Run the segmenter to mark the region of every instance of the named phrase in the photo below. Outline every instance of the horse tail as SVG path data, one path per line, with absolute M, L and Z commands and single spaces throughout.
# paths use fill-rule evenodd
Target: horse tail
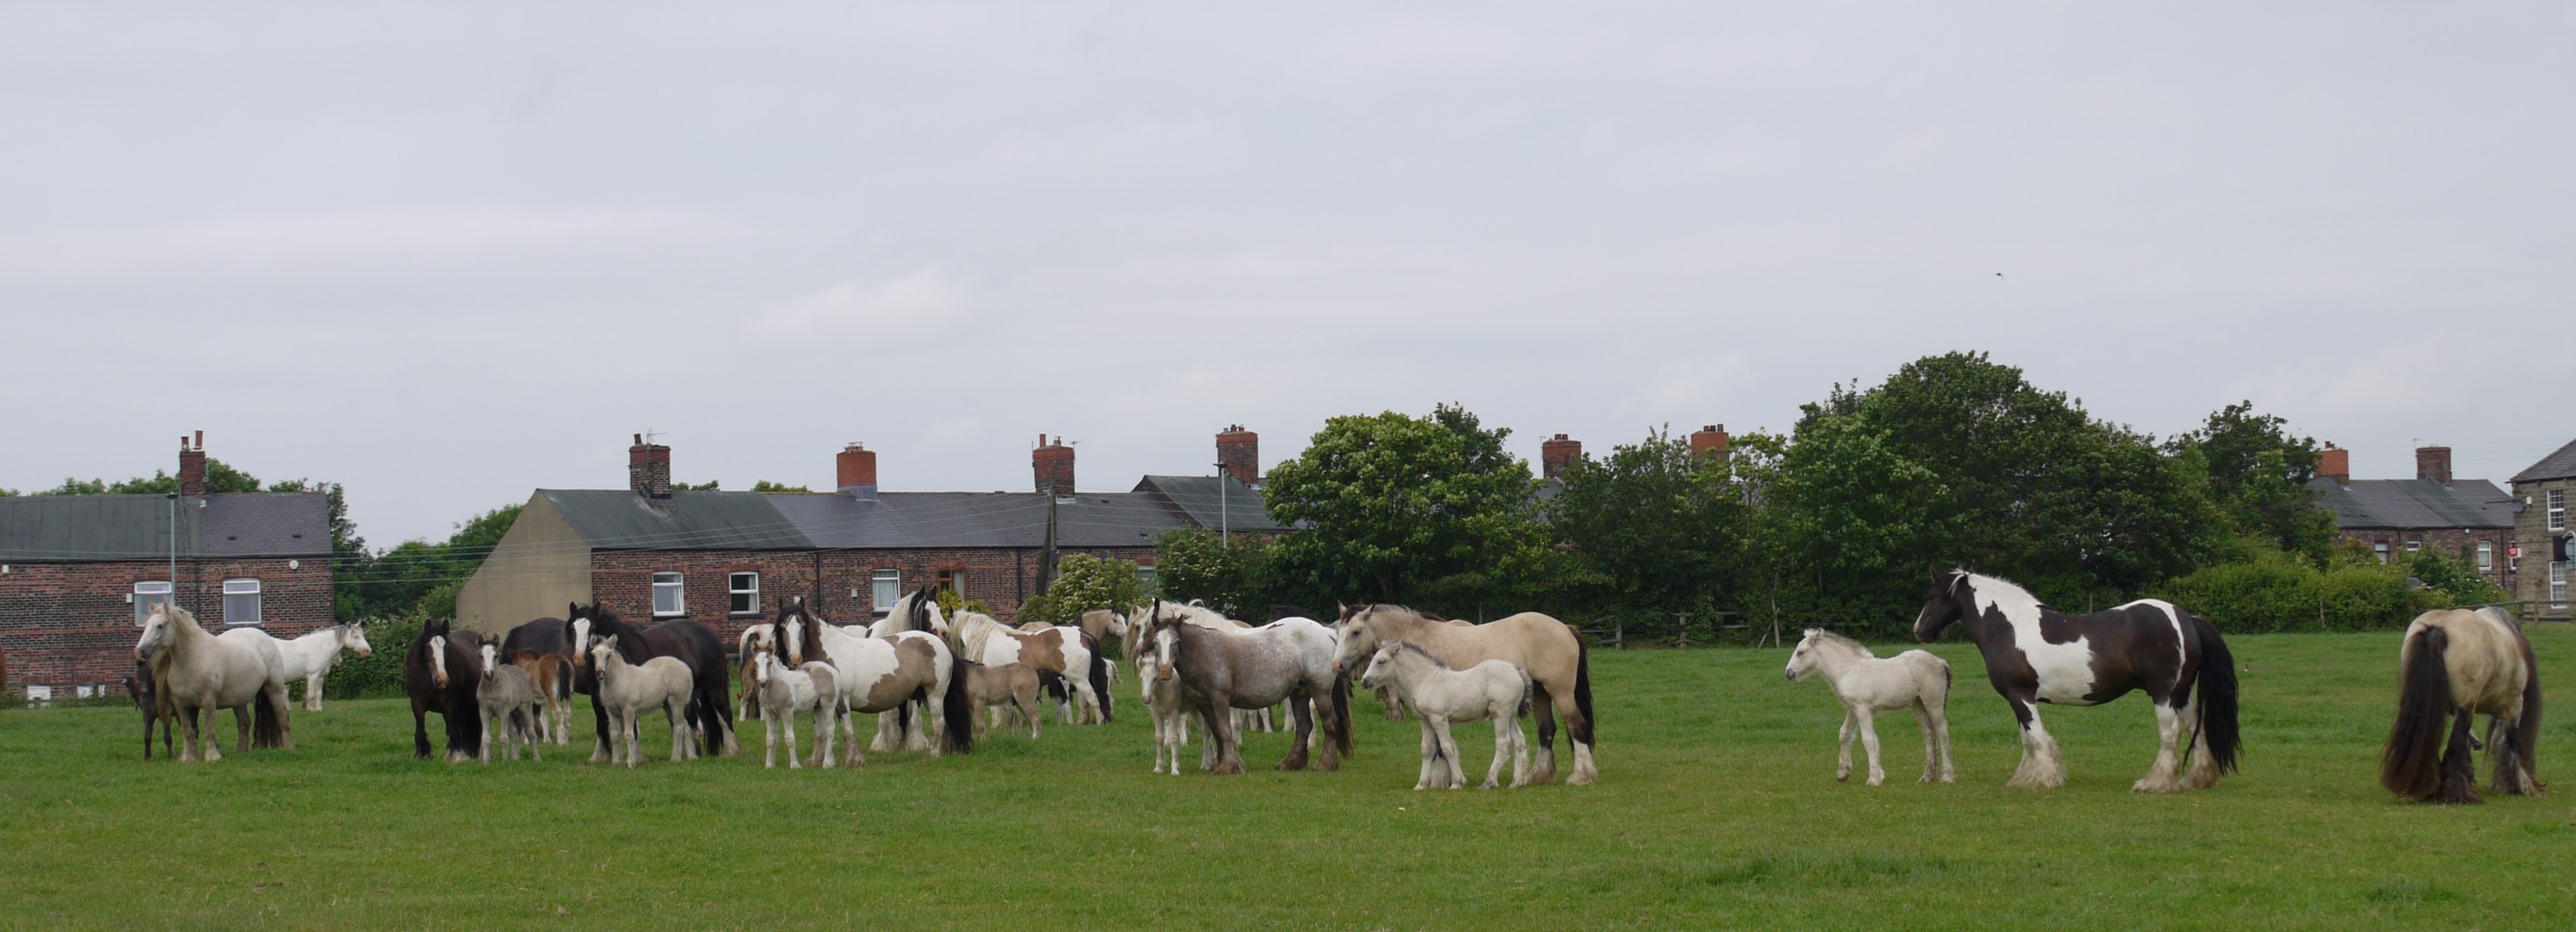
M 966 657 L 961 653 L 952 653 L 950 674 L 942 700 L 942 737 L 948 753 L 971 754 L 974 730 L 974 709 L 967 690 L 968 671 Z
M 2526 674 L 2521 713 L 2508 737 L 2509 755 L 2503 758 L 2507 766 L 2508 778 L 2497 782 L 2510 786 L 2521 783 L 2528 783 L 2521 792 L 2536 795 L 2544 788 L 2536 776 L 2536 747 L 2542 715 L 2542 689 L 2538 682 L 2536 655 L 2525 637 L 2520 646 Z
M 2232 654 L 2217 630 L 2207 619 L 2194 616 L 2193 621 L 2201 643 L 2202 657 L 2198 678 L 2203 736 L 2206 742 L 2205 749 L 2221 774 L 2237 770 L 2241 741 L 2239 726 L 2238 685 Z
M 2443 776 L 2440 759 L 2445 729 L 2455 707 L 2445 655 L 2448 637 L 2444 629 L 2429 626 L 2416 631 L 2405 646 L 2397 715 L 2383 757 L 2380 779 L 2382 786 L 2397 795 L 2426 800 L 2440 793 Z
M 1580 720 L 1568 723 L 1569 738 L 1588 746 L 1595 743 L 1595 714 L 1588 667 L 1588 646 L 1579 632 L 1575 632 L 1578 654 L 1574 699 Z M 2228 714 L 2231 732 L 2233 727 L 2233 707 L 2232 703 L 2233 679 L 2231 674 L 2229 679 L 2231 698 Z
M 273 694 L 264 688 L 253 703 L 253 737 L 254 747 L 264 749 L 280 748 L 284 746 L 284 721 L 287 700 L 285 691 L 281 689 Z M 210 712 L 207 720 L 213 719 Z
M 1514 714 L 1515 718 L 1526 717 L 1531 714 L 1535 692 L 1533 678 L 1526 669 L 1519 669 L 1522 688 L 1522 698 Z
M 1346 759 L 1353 753 L 1353 731 L 1350 713 L 1353 675 L 1346 670 L 1336 674 L 1331 691 L 1332 707 L 1327 729 L 1340 756 Z
M 1108 660 L 1099 642 L 1085 634 L 1080 637 L 1091 648 L 1088 676 L 1100 709 L 1103 724 L 1114 722 L 1112 692 L 1109 683 L 1109 669 Z

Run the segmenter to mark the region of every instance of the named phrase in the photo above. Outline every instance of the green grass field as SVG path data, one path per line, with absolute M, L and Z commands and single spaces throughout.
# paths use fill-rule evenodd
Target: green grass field
M 1875 789 L 1832 780 L 1837 707 L 1824 683 L 1784 683 L 1785 650 L 1596 652 L 1602 782 L 1599 786 L 1414 793 L 1416 725 L 1385 722 L 1362 696 L 1358 758 L 1338 773 L 1151 776 L 1149 724 L 1126 681 L 1117 724 L 992 739 L 969 758 L 876 754 L 864 770 L 762 770 L 758 729 L 745 732 L 746 756 L 628 770 L 586 764 L 586 749 L 533 763 L 454 766 L 412 759 L 407 705 L 393 701 L 344 702 L 293 718 L 299 748 L 193 765 L 141 761 L 132 709 L 11 710 L 0 714 L 0 924 L 12 928 L 621 926 L 639 928 L 761 928 L 774 926 L 1476 928 L 1547 925 L 1955 928 L 2548 928 L 2576 924 L 2576 782 L 2558 796 L 2448 808 L 2394 803 L 2374 785 L 2374 766 L 2393 706 L 2396 634 L 2241 636 L 2246 768 L 2211 791 L 2147 798 L 2127 790 L 2153 757 L 2153 718 L 2138 695 L 2106 707 L 2047 711 L 2069 759 L 2071 785 L 2051 794 L 2003 788 L 2019 752 L 2009 715 L 1967 644 L 1941 644 L 1960 680 L 1951 705 L 1960 783 L 1918 786 L 1920 743 L 1909 716 L 1880 720 L 1891 784 Z M 2554 711 L 2540 744 L 2543 780 L 2568 774 L 2576 711 Z M 2576 630 L 2534 633 L 2552 687 L 2576 682 Z M 1285 736 L 1253 735 L 1246 760 L 1266 768 L 1284 752 Z M 1459 731 L 1471 772 L 1484 766 L 1491 735 L 1480 726 Z

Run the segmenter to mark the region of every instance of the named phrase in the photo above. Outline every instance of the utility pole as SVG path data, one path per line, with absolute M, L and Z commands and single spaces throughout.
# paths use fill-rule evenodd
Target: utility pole
M 1042 552 L 1038 592 L 1042 596 L 1050 587 L 1056 569 L 1058 538 L 1058 499 L 1051 485 L 1046 492 L 1047 509 L 1044 542 Z
M 1217 471 L 1215 478 L 1220 500 L 1220 513 L 1221 541 L 1230 550 L 1230 522 L 1227 491 L 1224 481 L 1227 477 L 1226 464 L 1221 461 L 1215 464 Z
M 171 592 L 169 604 L 174 608 L 180 607 L 177 597 L 178 592 L 176 566 L 176 558 L 178 539 L 176 531 L 176 514 L 178 501 L 180 497 L 176 491 L 166 495 L 169 502 L 169 572 Z

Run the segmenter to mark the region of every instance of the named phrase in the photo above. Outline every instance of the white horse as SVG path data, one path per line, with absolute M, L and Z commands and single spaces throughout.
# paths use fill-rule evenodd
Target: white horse
M 649 658 L 642 666 L 629 664 L 616 650 L 617 636 L 601 639 L 590 651 L 599 682 L 598 700 L 606 707 L 613 738 L 624 745 L 622 754 L 613 747 L 610 762 L 624 760 L 631 769 L 640 766 L 642 757 L 636 721 L 644 711 L 657 705 L 666 711 L 672 726 L 672 762 L 681 762 L 697 755 L 697 747 L 685 712 L 694 687 L 694 675 L 686 663 L 668 656 Z
M 1064 679 L 1068 698 L 1059 708 L 1060 724 L 1102 724 L 1112 717 L 1107 696 L 1102 694 L 1108 683 L 1108 660 L 1094 652 L 1095 642 L 1088 641 L 1079 629 L 1053 626 L 1031 633 L 1009 628 L 987 614 L 960 609 L 951 629 L 951 643 L 968 662 L 994 667 L 1022 663 L 1036 671 L 1053 672 Z
M 1925 737 L 1926 760 L 1920 782 L 1955 782 L 1945 700 L 1952 681 L 1948 662 L 1923 650 L 1909 650 L 1891 658 L 1878 658 L 1857 641 L 1820 629 L 1808 629 L 1786 666 L 1785 677 L 1794 683 L 1811 674 L 1822 674 L 1847 710 L 1840 732 L 1837 780 L 1847 780 L 1853 769 L 1851 746 L 1856 732 L 1862 738 L 1868 761 L 1867 786 L 1881 786 L 1885 777 L 1874 723 L 1875 713 L 1911 708 Z
M 237 750 L 244 752 L 256 746 L 293 749 L 285 682 L 277 674 L 284 664 L 271 640 L 248 644 L 223 639 L 205 631 L 188 611 L 163 603 L 151 611 L 136 647 L 136 660 L 151 665 L 183 727 L 186 742 L 180 761 L 220 761 L 222 756 L 212 730 L 217 709 L 232 709 L 240 732 Z M 204 712 L 202 732 L 197 712 Z
M 1415 789 L 1464 787 L 1464 773 L 1451 727 L 1452 723 L 1492 720 L 1495 732 L 1495 754 L 1481 789 L 1496 789 L 1505 758 L 1513 761 L 1513 788 L 1529 784 L 1531 755 L 1518 717 L 1527 713 L 1532 680 L 1526 670 L 1503 660 L 1487 660 L 1465 670 L 1451 670 L 1423 650 L 1400 641 L 1381 642 L 1359 679 L 1362 686 L 1373 689 L 1386 684 L 1416 711 L 1422 730 L 1422 765 Z
M 305 686 L 304 711 L 322 711 L 322 697 L 325 678 L 340 662 L 344 650 L 363 658 L 372 656 L 372 649 L 365 637 L 361 623 L 354 622 L 334 625 L 291 639 L 281 640 L 256 627 L 241 627 L 226 631 L 218 637 L 247 645 L 266 640 L 274 645 L 282 661 L 280 676 L 289 685 L 301 680 Z
M 754 651 L 755 682 L 746 689 L 757 694 L 762 718 L 766 726 L 765 768 L 775 768 L 779 730 L 784 725 L 790 769 L 801 769 L 793 723 L 797 714 L 810 710 L 814 713 L 815 757 L 822 768 L 834 767 L 833 744 L 841 713 L 846 707 L 833 666 L 820 660 L 805 662 L 801 667 L 791 668 L 780 661 L 771 644 L 759 644 Z
M 1140 655 L 1135 658 L 1142 690 L 1141 698 L 1148 708 L 1152 721 L 1156 744 L 1153 772 L 1179 775 L 1182 749 L 1189 743 L 1188 728 L 1189 714 L 1180 695 L 1176 678 L 1159 675 L 1159 666 L 1151 653 L 1142 651 L 1144 639 L 1135 640 Z M 1213 765 L 1214 747 L 1203 743 L 1202 770 Z M 1169 771 L 1164 769 L 1167 756 L 1169 761 Z
M 534 760 L 541 762 L 540 716 L 537 684 L 526 672 L 518 666 L 499 662 L 500 641 L 487 637 L 482 640 L 480 647 L 486 675 L 477 685 L 477 697 L 480 713 L 487 721 L 478 750 L 478 759 L 485 764 L 491 762 L 495 733 L 499 734 L 509 760 L 519 760 L 519 746 L 525 744 Z M 442 638 L 433 637 L 433 656 L 443 655 Z

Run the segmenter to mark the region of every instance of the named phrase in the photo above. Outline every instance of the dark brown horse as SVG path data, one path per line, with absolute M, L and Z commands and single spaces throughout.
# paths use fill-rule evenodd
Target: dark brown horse
M 620 658 L 638 666 L 653 657 L 670 656 L 691 667 L 694 688 L 686 714 L 690 724 L 704 741 L 704 753 L 709 756 L 738 754 L 730 695 L 730 671 L 721 641 L 704 624 L 684 619 L 668 621 L 644 629 L 631 625 L 595 604 L 570 606 L 568 623 L 576 669 L 574 690 L 592 697 L 598 740 L 593 763 L 612 760 L 607 711 L 599 705 L 598 683 L 588 650 L 604 639 L 615 636 Z
M 443 716 L 448 762 L 473 761 L 481 750 L 483 724 L 476 692 L 484 673 L 475 635 L 452 636 L 449 620 L 434 620 L 424 625 L 404 657 L 405 681 L 415 719 L 415 752 L 418 759 L 428 759 L 432 752 L 425 726 L 425 715 L 433 710 Z
M 166 691 L 160 688 L 156 674 L 149 662 L 137 661 L 136 672 L 124 681 L 125 690 L 144 716 L 143 747 L 145 760 L 152 759 L 151 744 L 153 729 L 157 722 L 161 728 L 165 757 L 175 759 L 175 753 L 172 749 L 172 728 L 177 717 L 167 701 Z

